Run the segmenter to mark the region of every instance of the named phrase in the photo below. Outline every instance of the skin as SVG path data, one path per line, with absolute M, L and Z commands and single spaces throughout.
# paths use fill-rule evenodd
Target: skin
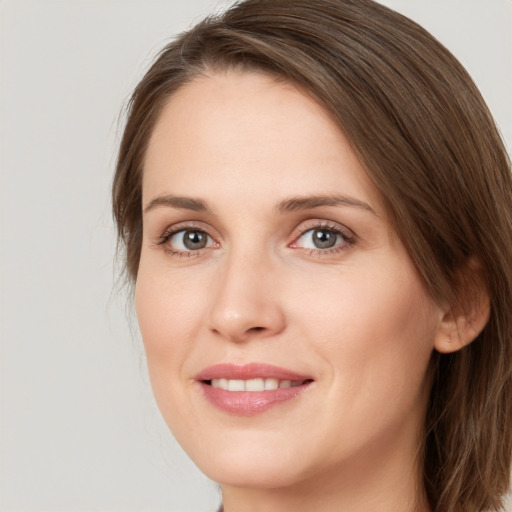
M 136 290 L 136 307 L 154 393 L 162 414 L 176 438 L 203 472 L 221 484 L 226 511 L 398 511 L 429 510 L 423 496 L 418 455 L 429 387 L 428 364 L 434 346 L 443 344 L 449 330 L 446 312 L 428 296 L 410 258 L 395 233 L 378 194 L 343 134 L 318 104 L 295 87 L 260 73 L 231 71 L 199 77 L 172 95 L 155 127 L 148 147 L 143 178 L 143 243 Z M 314 377 L 314 383 L 297 398 L 249 418 L 220 411 L 204 398 L 194 377 L 206 367 L 219 363 L 243 364 L 253 362 L 268 363 Z M 290 197 L 347 196 L 352 203 L 294 209 L 276 208 Z M 180 233 L 164 241 L 165 233 L 187 229 L 206 232 L 208 244 L 200 250 L 186 250 Z M 316 249 L 310 234 L 318 225 L 337 239 L 334 248 Z M 182 205 L 159 204 L 168 194 L 202 201 L 208 208 L 201 212 Z

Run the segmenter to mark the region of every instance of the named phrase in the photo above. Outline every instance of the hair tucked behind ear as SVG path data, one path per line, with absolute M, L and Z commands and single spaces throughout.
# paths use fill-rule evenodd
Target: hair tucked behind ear
M 478 266 L 478 279 L 472 280 L 488 292 L 491 313 L 488 323 L 474 342 L 453 354 L 434 354 L 432 359 L 433 385 L 425 424 L 424 481 L 433 512 L 473 512 L 498 509 L 509 484 L 512 442 L 512 187 L 509 161 L 493 120 L 479 92 L 464 69 L 446 49 L 416 23 L 370 0 L 247 0 L 216 17 L 208 18 L 166 47 L 133 93 L 113 185 L 113 207 L 120 238 L 126 246 L 126 266 L 129 276 L 136 281 L 142 236 L 141 177 L 148 140 L 159 114 L 168 97 L 194 77 L 224 68 L 260 69 L 294 83 L 318 100 L 330 113 L 351 142 L 372 181 L 380 191 L 396 229 L 432 296 L 442 304 L 468 300 L 468 295 L 461 294 L 461 283 L 472 281 L 471 261 Z

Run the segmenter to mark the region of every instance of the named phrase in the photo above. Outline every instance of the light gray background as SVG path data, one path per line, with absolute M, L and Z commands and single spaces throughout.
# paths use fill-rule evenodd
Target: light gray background
M 0 393 L 0 512 L 132 512 L 213 511 L 219 499 L 217 488 L 199 473 L 168 434 L 151 397 L 135 320 L 130 331 L 123 295 L 113 293 L 114 233 L 110 216 L 109 189 L 119 134 L 118 117 L 122 104 L 157 50 L 173 35 L 227 2 L 211 0 L 164 1 L 148 0 L 0 0 L 0 269 Z M 383 2 L 419 21 L 453 51 L 474 77 L 496 118 L 510 149 L 512 142 L 512 0 L 388 0 Z

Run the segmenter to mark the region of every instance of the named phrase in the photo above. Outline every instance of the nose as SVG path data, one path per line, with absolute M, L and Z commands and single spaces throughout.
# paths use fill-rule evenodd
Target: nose
M 282 332 L 286 325 L 286 318 L 279 299 L 279 279 L 277 269 L 272 267 L 267 258 L 233 254 L 224 261 L 215 281 L 215 288 L 210 290 L 210 305 L 209 324 L 210 330 L 216 334 L 234 342 L 243 342 L 255 338 L 269 338 Z

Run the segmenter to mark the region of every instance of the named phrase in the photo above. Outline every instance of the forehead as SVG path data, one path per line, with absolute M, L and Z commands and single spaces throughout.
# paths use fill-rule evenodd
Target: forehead
M 280 194 L 288 196 L 309 193 L 325 194 L 334 192 L 365 196 L 378 203 L 379 197 L 347 139 L 322 106 L 295 86 L 259 72 L 229 71 L 198 78 L 177 91 L 166 104 L 154 128 L 147 151 L 143 179 L 143 192 L 144 198 L 163 192 L 181 194 L 211 195 L 222 187 L 225 197 L 247 191 L 250 198 L 256 190 L 261 196 L 270 198 Z

